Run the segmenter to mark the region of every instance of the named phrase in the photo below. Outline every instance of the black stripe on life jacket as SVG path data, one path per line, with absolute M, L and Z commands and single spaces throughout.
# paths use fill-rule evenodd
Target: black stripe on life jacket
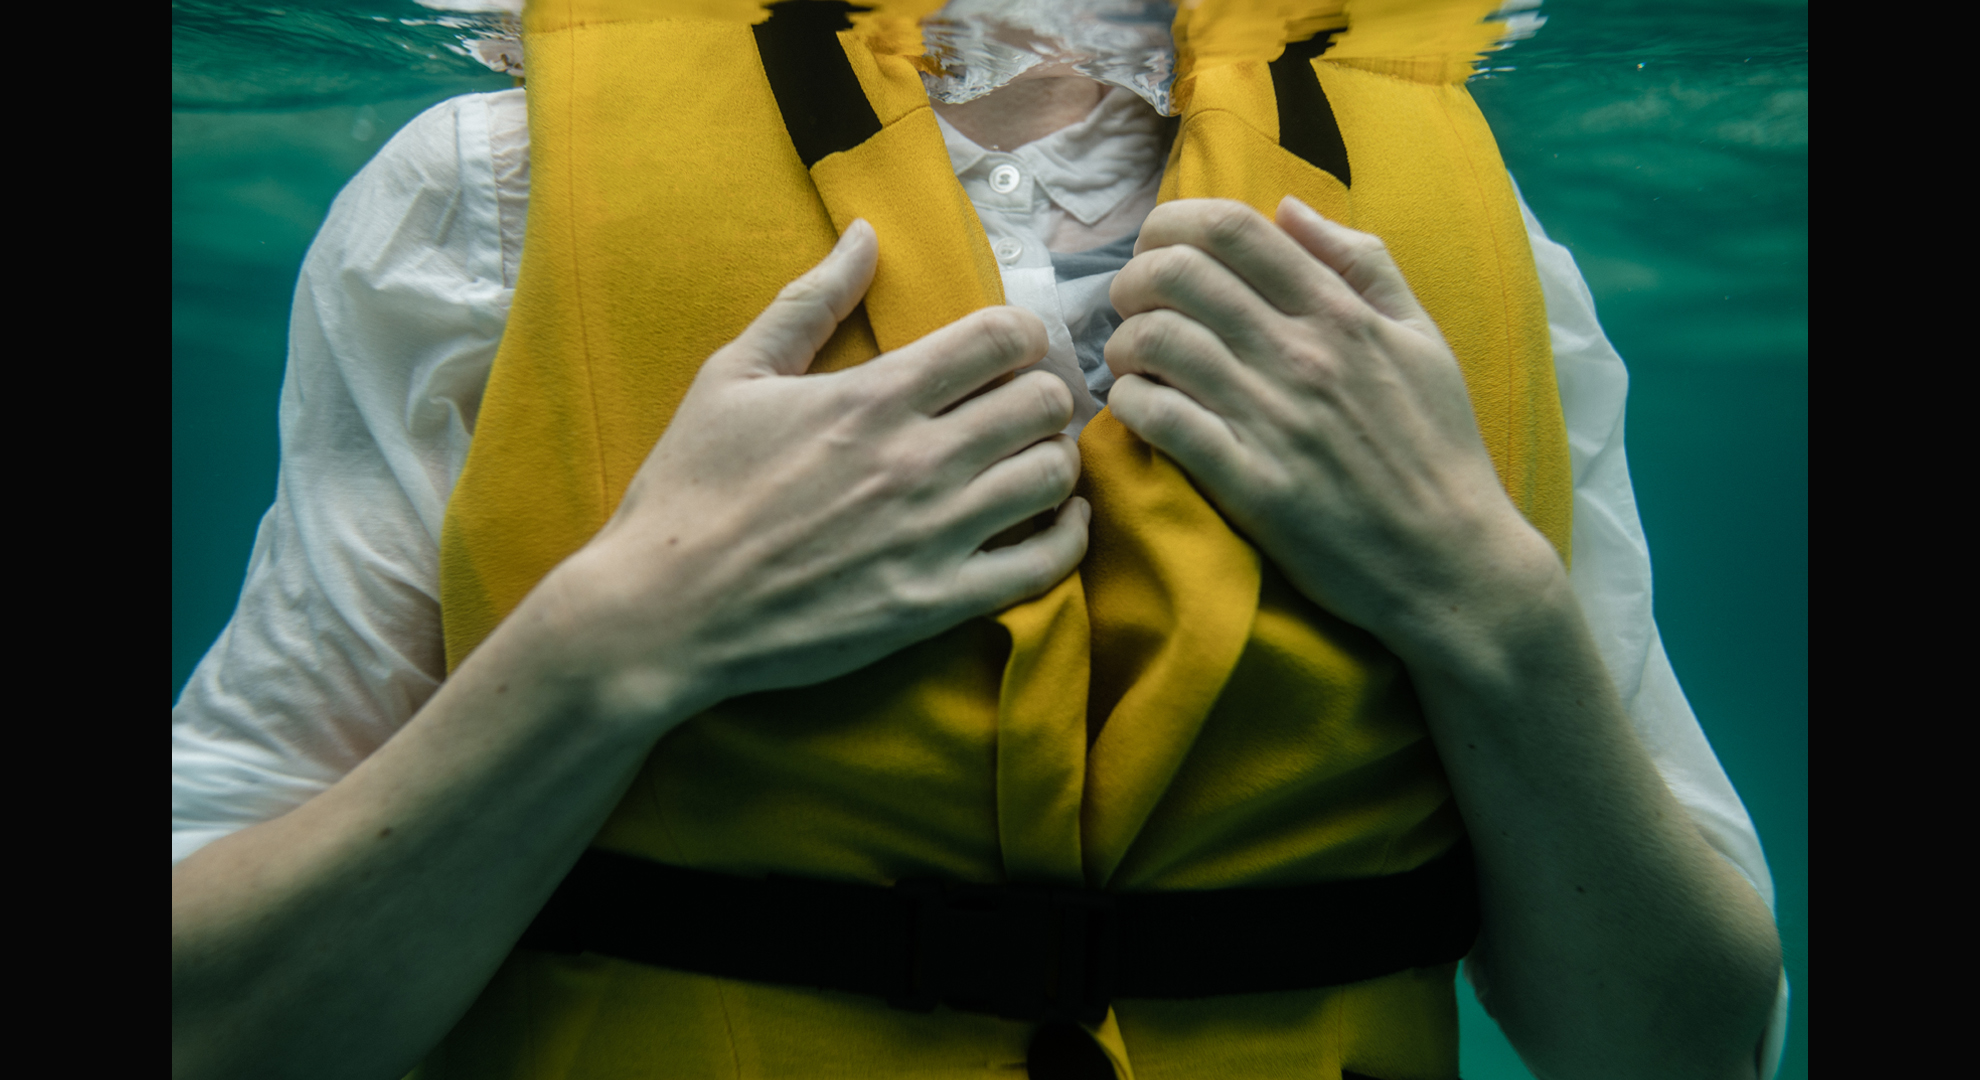
M 1326 51 L 1338 30 L 1328 30 L 1302 42 L 1289 42 L 1281 56 L 1269 64 L 1276 99 L 1281 147 L 1338 179 L 1345 186 L 1351 186 L 1348 156 L 1341 132 L 1328 99 L 1310 63 Z
M 851 27 L 848 12 L 872 10 L 839 0 L 784 0 L 769 6 L 770 18 L 753 28 L 761 61 L 793 145 L 807 170 L 825 156 L 858 146 L 882 128 L 835 34 Z

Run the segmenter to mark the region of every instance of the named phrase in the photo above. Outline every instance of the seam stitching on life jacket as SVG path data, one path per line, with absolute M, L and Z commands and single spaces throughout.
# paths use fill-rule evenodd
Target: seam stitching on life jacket
M 540 1075 L 547 1071 L 548 1061 L 542 1050 L 542 1044 L 534 1006 L 534 971 L 523 974 L 520 980 L 519 995 L 522 1006 L 524 1041 L 523 1058 L 533 1073 Z M 513 947 L 506 962 L 513 962 L 516 956 Z
M 1519 359 L 1514 332 L 1503 239 L 1493 214 L 1484 214 L 1484 223 L 1491 240 L 1505 326 L 1507 396 L 1502 408 L 1507 459 L 1505 476 L 1501 477 L 1502 485 L 1526 468 L 1527 447 L 1515 441 L 1516 430 L 1515 415 L 1518 408 L 1515 391 L 1525 382 L 1518 378 Z M 1475 196 L 1484 207 L 1490 204 L 1469 147 L 1459 133 L 1447 97 L 1440 95 L 1438 105 L 1451 136 L 1467 166 Z M 1531 504 L 1533 493 L 1531 483 L 1522 482 L 1521 502 Z
M 1384 851 L 1377 869 L 1377 876 L 1387 876 L 1392 873 L 1391 868 L 1393 864 L 1395 849 L 1398 839 L 1398 834 L 1391 830 L 1384 845 Z
M 653 765 L 654 757 L 649 756 L 648 764 L 642 767 L 640 788 L 650 803 L 655 820 L 671 849 L 674 861 L 686 866 L 689 860 L 685 849 L 672 830 L 658 791 L 659 782 L 658 769 Z M 649 770 L 653 773 L 650 777 L 646 775 Z
M 578 259 L 571 262 L 572 295 L 577 318 L 579 346 L 591 410 L 591 438 L 597 470 L 598 500 L 598 525 L 602 527 L 608 502 L 606 465 L 603 450 L 594 365 L 588 339 L 588 321 L 585 314 L 584 293 Z M 571 251 L 582 251 L 577 212 L 577 184 L 568 184 Z M 567 37 L 569 71 L 573 84 L 578 77 L 576 39 L 579 32 L 574 30 Z M 574 133 L 583 130 L 578 124 L 576 114 L 580 95 L 574 92 L 567 97 L 568 129 Z M 573 139 L 572 151 L 575 156 L 577 140 Z
M 958 178 L 949 172 L 950 182 L 948 189 L 952 197 L 966 212 L 966 220 L 970 226 L 966 231 L 974 241 L 981 241 L 972 254 L 970 262 L 982 288 L 994 291 L 999 303 L 1008 303 L 1008 297 L 1004 294 L 1001 271 L 997 270 L 993 254 L 990 263 L 985 264 L 976 254 L 989 254 L 987 235 L 980 216 Z M 920 105 L 913 107 L 892 122 L 885 125 L 882 131 L 890 131 L 897 126 L 912 121 L 921 113 L 928 113 L 932 122 L 935 114 L 930 103 L 925 101 Z M 987 278 L 984 273 L 986 264 L 991 268 Z
M 710 977 L 715 991 L 718 1003 L 722 1011 L 725 1033 L 728 1042 L 733 1073 L 737 1080 L 741 1080 L 742 1074 L 739 1048 L 737 1044 L 736 1027 L 727 1000 L 727 989 L 722 978 Z

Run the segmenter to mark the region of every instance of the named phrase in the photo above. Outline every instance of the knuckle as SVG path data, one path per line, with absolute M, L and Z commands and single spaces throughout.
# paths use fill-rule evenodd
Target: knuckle
M 1138 423 L 1139 409 L 1143 378 L 1135 373 L 1129 372 L 1118 377 L 1109 393 L 1108 408 L 1120 419 L 1132 425 Z
M 919 490 L 937 479 L 947 468 L 953 452 L 952 448 L 937 439 L 910 440 L 896 452 L 897 466 L 902 475 L 903 486 L 910 490 Z
M 709 359 L 696 374 L 696 383 L 711 377 L 710 372 L 737 365 L 751 363 L 760 357 L 762 350 L 754 345 L 751 334 L 746 331 L 709 355 Z
M 1245 204 L 1229 201 L 1218 201 L 1208 212 L 1204 225 L 1205 237 L 1213 245 L 1219 248 L 1233 248 L 1245 246 L 1250 240 L 1256 214 Z
M 1108 302 L 1118 311 L 1125 312 L 1139 309 L 1151 285 L 1150 269 L 1154 264 L 1155 252 L 1133 256 L 1129 261 L 1115 276 L 1108 289 Z
M 776 310 L 780 307 L 797 312 L 807 311 L 814 308 L 827 306 L 827 289 L 809 273 L 783 286 L 779 291 L 771 309 Z
M 1188 317 L 1176 312 L 1164 309 L 1150 314 L 1154 317 L 1145 321 L 1140 331 L 1140 346 L 1151 355 L 1168 356 L 1182 353 Z
M 1195 259 L 1191 250 L 1181 245 L 1173 245 L 1150 253 L 1147 271 L 1152 283 L 1165 291 L 1173 289 L 1186 283 L 1195 269 Z
M 1318 300 L 1319 314 L 1330 325 L 1356 331 L 1365 323 L 1368 312 L 1364 301 L 1350 290 L 1335 290 L 1329 294 L 1323 296 Z
M 1119 340 L 1129 355 L 1144 357 L 1159 355 L 1169 338 L 1171 331 L 1163 325 L 1162 312 L 1156 311 L 1140 315 L 1126 322 L 1115 332 L 1114 339 Z
M 979 331 L 993 350 L 1000 356 L 1014 356 L 1026 354 L 1031 349 L 1035 318 L 1027 318 L 1025 312 L 1011 307 L 986 308 L 979 316 Z
M 1131 404 L 1137 425 L 1146 433 L 1160 434 L 1169 430 L 1174 422 L 1174 405 L 1167 397 L 1151 388 L 1143 389 L 1138 387 Z
M 895 416 L 923 389 L 932 388 L 946 389 L 953 380 L 951 373 L 927 364 L 891 365 L 886 371 L 878 372 L 874 388 L 867 396 L 869 406 L 874 413 Z
M 1324 387 L 1332 386 L 1339 382 L 1342 373 L 1339 357 L 1331 350 L 1311 341 L 1300 341 L 1283 346 L 1282 353 L 1290 364 L 1310 383 Z
M 1057 582 L 1062 575 L 1056 552 L 1050 544 L 1036 544 L 1013 561 L 1010 571 L 1010 588 L 1016 596 L 1032 596 L 1044 592 Z
M 923 443 L 908 442 L 893 446 L 867 479 L 866 485 L 871 494 L 880 502 L 913 502 L 927 488 L 942 468 L 943 456 L 935 447 Z
M 1034 455 L 1030 467 L 1034 477 L 1033 488 L 1046 492 L 1069 491 L 1077 480 L 1077 465 L 1063 450 L 1053 447 L 1045 452 Z
M 1040 551 L 1030 555 L 1025 561 L 1023 577 L 1023 585 L 1027 595 L 1041 593 L 1050 588 L 1059 579 L 1058 568 L 1047 552 Z
M 845 387 L 845 392 L 835 395 L 834 404 L 843 416 L 858 428 L 869 429 L 883 422 L 895 409 L 909 387 L 909 382 L 902 373 L 877 369 L 869 372 L 861 372 L 856 384 Z
M 940 541 L 944 531 L 939 521 L 927 513 L 904 514 L 898 525 L 898 536 L 905 549 L 912 551 L 921 550 Z
M 891 560 L 879 567 L 875 599 L 891 622 L 905 622 L 920 619 L 937 600 L 915 565 L 906 560 Z
M 1027 383 L 1040 419 L 1051 422 L 1056 426 L 1064 424 L 1072 416 L 1074 404 L 1071 392 L 1062 380 L 1049 372 L 1035 370 L 1025 375 L 1023 381 Z
M 1304 369 L 1304 380 L 1308 386 L 1326 395 L 1331 399 L 1338 400 L 1343 389 L 1344 373 L 1336 358 L 1324 355 L 1315 358 Z
M 1117 377 L 1131 370 L 1139 351 L 1132 341 L 1118 329 L 1102 346 L 1102 360 L 1107 369 Z
M 1380 237 L 1366 233 L 1359 233 L 1347 243 L 1348 253 L 1346 264 L 1349 274 L 1365 273 L 1372 268 L 1378 267 L 1389 260 L 1386 244 Z
M 1081 469 L 1081 462 L 1076 443 L 1068 438 L 1061 438 L 1053 444 L 1059 449 L 1056 455 L 1058 488 L 1061 500 L 1072 492 L 1077 485 Z

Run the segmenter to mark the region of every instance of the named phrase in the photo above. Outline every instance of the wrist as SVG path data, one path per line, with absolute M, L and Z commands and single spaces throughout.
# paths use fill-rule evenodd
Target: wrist
M 556 699 L 560 711 L 648 743 L 723 697 L 710 665 L 694 663 L 690 627 L 685 619 L 658 620 L 607 566 L 598 565 L 587 548 L 557 566 L 525 599 L 497 632 L 505 635 L 503 662 L 514 664 Z M 655 623 L 676 629 L 666 640 L 656 640 Z
M 1383 636 L 1388 647 L 1404 660 L 1419 685 L 1447 685 L 1487 693 L 1492 686 L 1509 687 L 1523 679 L 1536 656 L 1558 656 L 1564 643 L 1586 637 L 1565 566 L 1547 539 L 1517 515 L 1486 542 L 1474 544 L 1471 557 L 1447 586 L 1428 592 L 1405 610 Z

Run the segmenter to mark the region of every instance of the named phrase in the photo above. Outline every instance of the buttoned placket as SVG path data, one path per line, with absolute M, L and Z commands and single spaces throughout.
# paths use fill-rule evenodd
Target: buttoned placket
M 944 121 L 940 121 L 956 175 L 977 212 L 1002 278 L 1006 302 L 1034 312 L 1046 326 L 1049 350 L 1039 366 L 1058 375 L 1075 395 L 1075 414 L 1065 433 L 1076 436 L 1102 403 L 1098 394 L 1112 381 L 1105 372 L 1083 371 L 1069 324 L 1085 319 L 1086 311 L 1067 313 L 1048 244 L 1056 209 L 1088 225 L 1108 212 L 1144 181 L 1124 174 L 1097 190 L 1081 182 L 1090 179 L 1078 172 L 1097 156 L 1113 165 L 1124 157 L 1113 140 L 1126 133 L 1096 111 L 1100 138 L 1094 139 L 1095 130 L 1078 125 L 1009 151 L 981 147 Z M 1093 289 L 1085 287 L 1079 295 L 1090 303 Z M 1112 174 L 1104 165 L 1100 179 Z
M 976 207 L 1001 270 L 1051 266 L 1050 253 L 1036 227 L 1048 200 L 1035 181 L 1035 170 L 1018 154 L 990 150 L 968 170 L 964 178 L 965 189 Z
M 1059 301 L 1049 249 L 1034 225 L 1045 217 L 1047 198 L 1035 183 L 1035 171 L 1024 154 L 981 149 L 944 124 L 958 178 L 977 212 L 999 267 L 1006 303 L 1028 309 L 1038 316 L 1047 330 L 1047 355 L 1037 365 L 1059 377 L 1074 392 L 1075 414 L 1065 433 L 1076 436 L 1100 406 L 1088 389 Z

